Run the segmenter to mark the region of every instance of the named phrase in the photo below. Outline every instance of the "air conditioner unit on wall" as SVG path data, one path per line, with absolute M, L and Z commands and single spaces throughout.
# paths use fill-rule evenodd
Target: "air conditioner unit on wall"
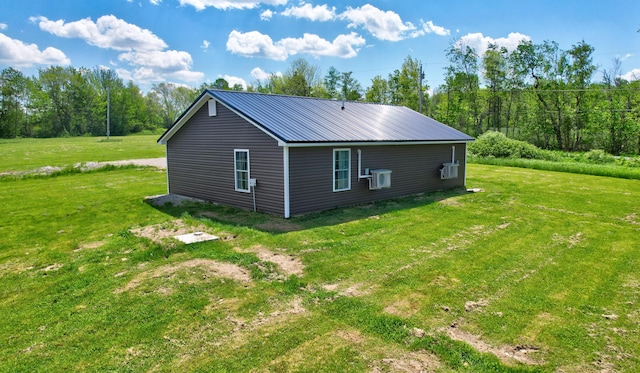
M 453 179 L 458 177 L 458 171 L 459 163 L 455 162 L 457 163 L 445 163 L 443 164 L 441 169 L 440 170 L 441 179 Z
M 369 179 L 369 190 L 376 190 L 384 188 L 390 188 L 391 184 L 391 170 L 381 169 L 375 169 L 371 170 L 370 169 L 371 175 Z

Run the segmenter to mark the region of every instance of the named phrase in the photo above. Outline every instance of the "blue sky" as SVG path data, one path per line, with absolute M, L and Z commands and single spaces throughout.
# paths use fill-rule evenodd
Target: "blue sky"
M 443 73 L 447 63 L 445 51 L 453 40 L 461 39 L 481 53 L 490 41 L 511 48 L 525 37 L 538 44 L 546 40 L 557 41 L 563 50 L 583 40 L 595 48 L 594 59 L 600 70 L 609 69 L 615 57 L 622 59 L 622 75 L 629 80 L 640 76 L 640 0 L 546 0 L 522 1 L 438 0 L 302 1 L 280 0 L 52 0 L 1 0 L 0 5 L 0 68 L 13 67 L 29 75 L 37 74 L 38 68 L 56 65 L 93 68 L 100 66 L 114 69 L 124 81 L 131 80 L 146 91 L 153 83 L 168 82 L 196 86 L 223 77 L 231 83 L 252 84 L 273 74 L 284 72 L 294 58 L 303 57 L 319 67 L 323 77 L 331 65 L 344 72 L 352 71 L 363 87 L 367 87 L 375 75 L 386 77 L 409 55 L 423 62 L 427 83 L 432 89 L 443 83 Z M 599 71 L 593 79 L 598 80 L 602 77 Z

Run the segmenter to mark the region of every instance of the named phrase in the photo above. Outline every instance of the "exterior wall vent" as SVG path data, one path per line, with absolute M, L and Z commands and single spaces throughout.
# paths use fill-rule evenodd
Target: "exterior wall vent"
M 208 108 L 209 116 L 212 117 L 217 116 L 217 112 L 216 101 L 215 99 L 209 99 L 208 102 Z
M 370 169 L 371 175 L 369 179 L 369 190 L 376 190 L 384 188 L 391 188 L 391 170 L 381 169 L 375 169 L 371 170 Z
M 441 179 L 454 179 L 458 177 L 458 171 L 459 163 L 457 162 L 455 163 L 445 163 L 443 164 L 441 170 L 440 168 L 440 173 Z

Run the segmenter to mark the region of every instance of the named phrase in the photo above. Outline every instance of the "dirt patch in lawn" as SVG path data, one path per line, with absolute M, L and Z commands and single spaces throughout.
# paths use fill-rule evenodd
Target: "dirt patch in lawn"
M 0 277 L 2 277 L 6 274 L 21 274 L 27 271 L 32 270 L 35 268 L 33 265 L 29 264 L 16 260 L 10 260 L 0 265 Z
M 417 351 L 405 353 L 398 356 L 384 358 L 370 370 L 372 373 L 391 372 L 431 372 L 435 371 L 441 367 L 440 363 L 434 356 L 424 352 Z
M 95 241 L 93 242 L 86 243 L 80 244 L 75 250 L 74 248 L 73 252 L 78 252 L 87 249 L 95 249 L 100 247 L 104 245 L 106 243 L 103 241 Z
M 513 364 L 517 362 L 530 365 L 538 365 L 544 363 L 531 355 L 541 350 L 538 347 L 530 345 L 522 345 L 512 346 L 506 345 L 499 347 L 494 347 L 479 338 L 480 337 L 460 329 L 454 325 L 443 330 L 442 331 L 452 339 L 459 341 L 465 342 L 480 352 L 485 353 L 490 353 L 496 356 L 504 363 L 508 365 Z
M 482 311 L 484 306 L 485 307 L 489 305 L 489 303 L 487 300 L 483 299 L 479 299 L 476 301 L 468 301 L 465 303 L 465 307 L 464 307 L 466 312 L 471 312 Z
M 282 304 L 269 314 L 265 315 L 261 312 L 252 321 L 230 315 L 223 319 L 233 327 L 231 333 L 221 337 L 215 343 L 216 346 L 229 346 L 233 348 L 237 348 L 247 343 L 250 338 L 246 336 L 260 333 L 259 330 L 268 330 L 275 326 L 279 327 L 301 315 L 305 314 L 307 311 L 303 304 L 302 298 L 296 296 L 288 302 Z M 214 311 L 219 306 L 214 306 L 209 309 Z
M 416 314 L 420 309 L 420 304 L 424 297 L 422 294 L 414 293 L 403 297 L 390 304 L 384 308 L 384 311 L 389 314 L 401 317 L 406 318 L 410 317 Z
M 262 246 L 258 245 L 245 250 L 236 249 L 241 252 L 250 252 L 255 254 L 262 261 L 274 263 L 282 273 L 288 276 L 293 275 L 300 277 L 304 274 L 304 265 L 299 258 L 286 254 L 272 251 Z
M 347 284 L 328 284 L 322 285 L 322 289 L 329 291 L 337 291 L 339 295 L 344 296 L 351 297 L 355 297 L 364 296 L 370 294 L 374 289 L 375 291 L 375 286 L 371 286 L 367 284 L 363 283 Z
M 445 206 L 448 206 L 459 207 L 464 205 L 458 200 L 454 198 L 444 198 L 446 199 L 439 200 L 438 203 Z
M 203 281 L 210 277 L 221 278 L 225 278 L 241 282 L 246 284 L 252 281 L 249 271 L 244 268 L 234 264 L 229 263 L 225 263 L 207 259 L 193 259 L 183 262 L 165 265 L 151 270 L 145 271 L 137 275 L 127 284 L 122 288 L 114 290 L 116 294 L 134 289 L 140 285 L 145 281 L 160 278 L 172 279 L 178 272 L 185 270 L 190 271 L 193 275 L 193 281 Z M 163 285 L 156 288 L 157 292 L 167 295 L 171 293 L 171 288 Z
M 175 238 L 174 236 L 187 234 L 197 232 L 201 232 L 212 233 L 209 228 L 201 224 L 193 226 L 188 225 L 182 219 L 172 221 L 138 228 L 131 229 L 130 232 L 139 237 L 143 237 L 151 240 L 157 243 L 161 243 L 167 240 Z M 229 240 L 229 238 L 235 236 L 222 232 L 217 232 L 214 234 L 224 240 Z
M 637 215 L 636 213 L 631 213 L 633 214 L 627 215 L 624 219 L 625 221 L 631 224 L 638 225 L 640 225 L 640 219 Z

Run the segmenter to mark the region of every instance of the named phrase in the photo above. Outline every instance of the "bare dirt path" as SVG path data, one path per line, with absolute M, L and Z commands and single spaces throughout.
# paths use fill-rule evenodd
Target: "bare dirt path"
M 122 165 L 135 165 L 156 167 L 162 169 L 166 169 L 166 158 L 164 157 L 158 158 L 135 159 L 112 161 L 77 163 L 72 167 L 78 168 L 84 171 L 91 170 L 109 165 L 121 166 Z M 7 176 L 20 176 L 32 174 L 37 174 L 48 175 L 63 169 L 63 167 L 51 166 L 45 166 L 37 169 L 22 171 L 16 171 L 0 172 L 0 177 Z
M 161 157 L 159 158 L 133 159 L 127 160 L 114 161 L 100 162 L 101 164 L 120 165 L 127 165 L 131 164 L 143 166 L 151 166 L 163 169 L 166 169 L 166 157 Z

